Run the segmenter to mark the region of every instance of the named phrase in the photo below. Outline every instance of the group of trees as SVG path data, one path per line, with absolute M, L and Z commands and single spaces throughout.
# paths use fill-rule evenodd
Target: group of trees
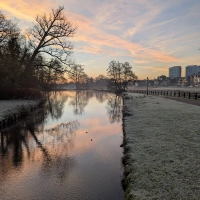
M 23 34 L 17 26 L 17 24 L 10 20 L 0 11 L 0 80 L 1 90 L 5 91 L 9 91 L 21 88 L 38 88 L 36 89 L 47 88 L 52 83 L 64 79 L 64 73 L 69 71 L 71 63 L 69 58 L 72 52 L 73 46 L 68 40 L 68 38 L 73 36 L 76 29 L 63 13 L 64 7 L 58 7 L 57 9 L 53 9 L 48 15 L 45 14 L 37 16 L 34 26 L 28 30 Z
M 16 77 L 19 73 L 19 69 L 21 66 L 24 58 L 23 57 L 24 50 L 22 46 L 24 45 L 19 45 L 19 43 L 24 43 L 23 39 L 24 39 L 20 34 L 19 30 L 13 22 L 9 20 L 0 12 L 0 84 L 2 88 L 7 87 L 11 85 L 15 82 Z
M 69 79 L 76 83 L 76 89 L 80 89 L 82 85 L 86 85 L 91 81 L 86 73 L 85 73 L 82 65 L 73 63 L 70 58 L 73 48 L 73 46 L 69 40 L 75 33 L 76 29 L 70 21 L 66 17 L 64 14 L 64 7 L 59 7 L 56 9 L 52 9 L 49 14 L 38 15 L 33 26 L 24 33 L 22 33 L 15 22 L 8 19 L 0 10 L 0 86 L 1 84 L 0 93 L 0 98 L 6 98 L 1 94 L 10 93 L 11 95 L 21 92 L 24 88 L 26 93 L 31 91 L 30 88 L 39 91 L 42 89 L 48 89 L 51 85 L 65 80 L 65 73 L 67 73 Z M 109 89 L 113 89 L 117 91 L 123 91 L 127 88 L 128 81 L 133 80 L 137 78 L 132 71 L 132 68 L 128 62 L 122 63 L 111 61 L 107 70 L 108 77 L 101 75 L 95 79 L 100 84 L 107 79 L 109 79 Z
M 88 81 L 89 81 L 89 77 L 88 76 L 84 71 L 84 69 L 82 65 L 75 64 L 71 66 L 69 71 L 68 72 L 68 78 L 73 81 L 76 85 L 76 89 L 81 89 L 82 84 L 83 85 L 87 85 Z
M 125 91 L 128 85 L 129 80 L 130 81 L 133 81 L 137 79 L 137 77 L 133 71 L 132 72 L 132 67 L 128 62 L 122 63 L 115 61 L 111 61 L 107 70 L 108 76 L 110 79 L 110 81 L 108 87 L 109 89 L 113 89 L 118 92 Z

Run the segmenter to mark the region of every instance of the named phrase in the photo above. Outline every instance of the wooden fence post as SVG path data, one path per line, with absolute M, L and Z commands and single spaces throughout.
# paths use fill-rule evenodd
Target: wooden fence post
M 197 93 L 195 93 L 195 100 L 197 100 Z

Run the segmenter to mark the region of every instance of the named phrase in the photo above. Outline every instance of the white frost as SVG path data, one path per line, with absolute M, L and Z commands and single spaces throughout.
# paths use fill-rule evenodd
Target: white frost
M 0 100 L 0 120 L 4 119 L 5 116 L 8 115 L 15 113 L 16 113 L 23 107 L 27 108 L 31 106 L 37 105 L 38 103 L 38 101 L 30 100 Z
M 126 115 L 124 118 L 125 134 L 125 148 L 127 150 L 125 155 L 128 159 L 125 165 L 125 173 L 127 169 L 130 172 L 127 178 L 128 186 L 126 190 L 126 199 L 142 200 L 143 199 L 199 199 L 200 195 L 200 119 L 199 121 L 200 106 L 192 105 L 171 100 L 156 96 L 147 96 L 139 94 L 128 93 L 124 100 L 124 109 L 131 116 Z

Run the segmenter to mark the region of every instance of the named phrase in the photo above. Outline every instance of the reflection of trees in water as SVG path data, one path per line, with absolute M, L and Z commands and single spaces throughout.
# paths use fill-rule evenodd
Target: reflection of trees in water
M 100 91 L 96 91 L 95 94 L 96 98 L 98 101 L 98 102 L 102 103 L 106 100 L 108 99 L 109 93 L 104 92 Z
M 52 92 L 47 94 L 47 102 L 46 107 L 47 105 L 47 110 L 50 114 L 52 118 L 58 119 L 62 116 L 63 112 L 64 104 L 66 102 L 68 98 L 69 97 L 61 92 Z
M 60 124 L 53 128 L 52 129 L 44 130 L 44 126 L 43 123 L 47 113 L 42 110 L 35 113 L 27 118 L 27 120 L 16 124 L 13 127 L 4 129 L 0 131 L 0 165 L 3 167 L 3 175 L 1 169 L 0 174 L 4 176 L 13 168 L 12 166 L 18 167 L 22 166 L 24 161 L 30 159 L 34 162 L 34 158 L 41 154 L 36 150 L 39 149 L 41 153 L 45 163 L 56 162 L 61 158 L 67 153 L 66 149 L 73 147 L 75 135 L 75 132 L 80 124 L 77 121 L 65 123 Z
M 10 156 L 11 153 L 12 155 L 13 165 L 15 166 L 19 166 L 22 164 L 25 154 L 24 155 L 24 150 L 25 148 L 27 152 L 27 156 L 30 157 L 30 153 L 29 140 L 30 136 L 32 137 L 40 149 L 41 148 L 45 153 L 45 149 L 42 146 L 42 145 L 37 138 L 36 134 L 36 130 L 37 132 L 39 126 L 38 125 L 43 122 L 45 117 L 45 113 L 43 109 L 36 111 L 33 115 L 32 115 L 27 118 L 26 121 L 20 122 L 10 128 L 3 129 L 0 133 L 1 135 L 0 147 L 1 151 L 1 158 L 11 157 Z
M 94 92 L 89 90 L 83 90 L 81 91 L 76 91 L 75 97 L 70 101 L 70 105 L 74 106 L 73 107 L 73 110 L 75 115 L 82 115 L 84 112 L 84 110 L 86 106 L 88 103 L 89 99 L 93 97 L 94 96 Z
M 9 128 L 4 129 L 0 131 L 0 139 L 1 137 L 0 144 L 0 181 L 5 179 L 10 173 L 12 174 L 14 169 L 16 168 L 19 170 L 23 165 L 24 161 L 32 159 L 31 158 L 32 151 L 31 144 L 32 142 L 33 144 L 33 140 L 37 140 L 34 142 L 39 143 L 35 134 L 35 133 L 37 129 L 37 124 L 38 124 L 44 121 L 45 113 L 43 110 L 39 110 L 32 115 L 28 117 L 26 121 L 19 122 L 15 125 Z M 40 147 L 42 148 L 42 144 Z
M 110 97 L 107 103 L 107 107 L 106 105 L 107 111 L 109 118 L 110 123 L 114 123 L 115 122 L 119 123 L 121 121 L 122 115 L 122 97 L 118 95 L 117 95 Z
M 62 154 L 63 148 L 68 147 L 72 148 L 74 147 L 75 133 L 79 126 L 80 125 L 78 121 L 76 119 L 75 121 L 64 123 L 59 124 L 54 127 L 49 129 L 43 130 L 42 134 L 44 135 L 48 135 L 48 137 L 46 137 L 42 136 L 42 142 L 50 148 L 52 149 L 55 147 L 61 151 Z M 61 149 L 59 146 L 59 144 L 64 144 L 64 147 L 63 145 Z
M 13 165 L 18 167 L 23 163 L 24 159 L 30 158 L 32 147 L 32 142 L 39 148 L 42 153 L 43 157 L 46 161 L 50 161 L 52 159 L 48 149 L 56 148 L 60 156 L 63 151 L 58 144 L 62 144 L 62 148 L 72 148 L 74 144 L 74 140 L 75 134 L 74 134 L 78 127 L 78 122 L 63 123 L 58 125 L 52 129 L 44 130 L 44 121 L 49 113 L 53 118 L 57 118 L 61 117 L 63 110 L 63 106 L 68 97 L 64 94 L 60 93 L 52 93 L 48 97 L 48 102 L 45 109 L 41 109 L 29 116 L 25 121 L 17 123 L 15 126 L 1 130 L 0 135 L 0 151 L 1 161 L 8 157 L 12 162 Z M 90 91 L 84 90 L 86 91 L 77 91 L 75 97 L 70 103 L 70 104 L 74 106 L 74 114 L 82 114 L 90 98 L 91 98 L 95 95 L 98 101 L 102 102 L 111 95 L 107 93 Z M 110 122 L 120 121 L 121 108 L 119 108 L 121 100 L 117 95 L 115 98 L 110 98 L 108 102 L 108 111 L 110 118 Z
M 23 121 L 18 123 L 12 127 L 1 130 L 0 135 L 0 181 L 11 171 L 13 171 L 13 166 L 18 169 L 28 162 L 24 162 L 28 160 L 34 161 L 42 158 L 42 169 L 48 173 L 48 172 L 56 171 L 57 177 L 62 178 L 68 173 L 69 169 L 73 167 L 76 161 L 72 157 L 68 157 L 67 155 L 70 149 L 74 147 L 75 135 L 79 125 L 77 121 L 59 124 L 52 128 L 44 130 L 44 122 L 48 115 L 50 114 L 52 118 L 58 119 L 62 116 L 64 105 L 68 97 L 65 93 L 50 93 L 47 104 L 45 105 L 45 109 L 41 109 L 29 116 Z M 75 97 L 70 103 L 73 106 L 75 114 L 83 114 L 85 107 L 88 103 L 89 99 L 95 96 L 99 102 L 103 102 L 106 99 L 111 96 L 110 94 L 101 92 L 85 91 L 77 91 Z M 108 111 L 111 122 L 119 121 L 120 117 L 116 114 L 116 110 L 121 111 L 121 109 L 116 109 L 117 101 L 119 105 L 119 97 L 114 97 L 117 99 L 111 98 L 108 103 Z
M 82 115 L 84 112 L 84 110 L 88 103 L 89 99 L 94 97 L 95 96 L 97 100 L 101 103 L 105 101 L 108 98 L 109 94 L 105 92 L 99 91 L 85 90 L 78 90 L 80 91 L 76 91 L 75 95 L 69 104 L 73 106 L 73 111 L 75 115 Z M 50 114 L 52 118 L 59 119 L 62 115 L 63 113 L 64 103 L 67 101 L 68 97 L 65 93 L 61 92 L 52 92 L 47 95 L 47 110 Z
M 19 126 L 15 126 L 15 129 L 12 130 L 12 132 L 8 132 L 10 131 L 6 129 L 6 130 L 1 132 L 1 140 L 0 144 L 1 154 L 1 158 L 3 159 L 7 158 L 5 157 L 12 152 L 12 159 L 13 165 L 17 166 L 20 165 L 23 159 L 23 149 L 22 145 L 24 144 L 24 145 L 27 150 L 29 156 L 30 154 L 26 139 L 27 137 L 27 133 L 21 130 Z M 9 157 L 11 157 L 10 154 Z
M 48 179 L 52 181 L 52 177 L 54 182 L 55 180 L 53 179 L 58 178 L 60 183 L 63 182 L 69 173 L 71 169 L 73 169 L 76 163 L 75 159 L 72 157 L 63 157 L 57 156 L 50 162 L 44 162 L 42 166 L 42 173 L 45 177 L 45 179 Z
M 70 170 L 74 167 L 75 163 L 75 161 L 73 157 L 71 157 L 67 156 L 67 152 L 74 147 L 75 135 L 76 130 L 78 129 L 79 125 L 78 121 L 72 121 L 74 122 L 62 123 L 52 128 L 44 130 L 42 134 L 48 135 L 48 137 L 42 137 L 42 142 L 50 149 L 51 153 L 51 160 L 47 162 L 43 162 L 42 169 L 42 170 L 44 174 L 48 174 L 48 179 L 51 179 L 51 175 L 54 176 L 56 175 L 57 179 L 58 177 L 60 181 L 63 181 Z

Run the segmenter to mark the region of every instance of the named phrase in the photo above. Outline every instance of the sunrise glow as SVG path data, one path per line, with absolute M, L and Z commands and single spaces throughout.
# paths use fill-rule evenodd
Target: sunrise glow
M 185 66 L 190 65 L 200 65 L 200 44 L 199 40 L 200 36 L 200 14 L 199 10 L 200 6 L 200 1 L 196 0 L 186 1 L 188 0 L 174 1 L 163 1 L 133 0 L 135 1 L 125 0 L 98 1 L 58 0 L 59 1 L 45 0 L 42 1 L 36 0 L 31 1 L 19 0 L 14 1 L 10 0 L 1 0 L 0 5 L 0 10 L 8 17 L 15 20 L 23 31 L 32 26 L 35 18 L 37 14 L 49 13 L 51 9 L 63 5 L 65 8 L 65 13 L 68 19 L 78 28 L 73 38 L 70 39 L 74 45 L 72 60 L 79 64 L 84 65 L 85 71 L 89 76 L 97 77 L 100 73 L 106 75 L 106 70 L 110 61 L 115 60 L 121 62 L 128 61 L 132 66 L 135 73 L 139 79 L 143 79 L 147 77 L 152 78 L 162 75 L 168 76 L 168 68 L 174 66 L 182 66 L 183 76 L 185 76 Z

